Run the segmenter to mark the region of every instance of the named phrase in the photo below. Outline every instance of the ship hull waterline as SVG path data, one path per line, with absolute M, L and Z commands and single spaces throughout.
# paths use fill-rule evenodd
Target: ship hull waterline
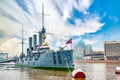
M 46 66 L 37 66 L 33 67 L 35 66 L 22 65 L 16 65 L 14 66 L 18 66 L 22 68 L 31 68 L 38 69 L 49 70 L 62 71 L 73 71 L 74 69 L 74 67 L 68 67 L 70 68 L 66 67 L 52 67 L 48 66 L 50 67 Z

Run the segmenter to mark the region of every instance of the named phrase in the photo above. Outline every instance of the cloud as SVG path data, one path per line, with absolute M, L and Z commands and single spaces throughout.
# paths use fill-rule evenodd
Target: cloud
M 19 39 L 15 38 L 11 38 L 13 39 L 10 39 L 3 43 L 0 47 L 0 49 L 1 51 L 9 53 L 10 56 L 19 55 L 21 51 L 21 45 L 20 44 L 16 44 L 20 42 Z M 11 45 L 12 45 L 12 46 L 11 47 Z
M 59 19 L 56 20 L 58 21 L 55 21 L 51 19 L 50 22 L 54 22 L 54 24 L 51 24 L 52 28 L 49 28 L 50 32 L 51 32 L 57 35 L 62 35 L 60 36 L 64 35 L 62 36 L 66 35 L 64 36 L 74 36 L 72 35 L 77 36 L 78 36 L 82 35 L 86 33 L 92 33 L 97 31 L 101 29 L 101 27 L 106 23 L 101 23 L 100 21 L 100 17 L 96 16 L 92 17 L 90 17 L 85 19 L 85 21 L 83 21 L 80 19 L 76 19 L 75 21 L 75 25 L 71 25 L 67 23 L 63 22 Z M 59 25 L 57 25 L 58 23 Z M 60 24 L 59 23 L 60 21 Z
M 31 16 L 26 13 L 23 9 L 22 10 L 20 6 L 19 8 L 19 6 L 16 2 L 15 0 L 11 1 L 11 0 L 6 1 L 4 0 L 5 1 L 0 1 L 0 15 L 1 13 L 0 18 L 1 16 L 0 23 L 1 21 L 0 26 L 1 31 L 2 31 L 8 36 L 4 36 L 6 37 L 15 35 L 17 36 L 21 36 L 21 31 L 20 31 L 23 23 L 23 25 L 24 29 L 28 32 L 30 32 L 29 35 L 30 36 L 31 30 L 33 34 L 34 25 L 35 26 L 37 26 L 36 23 L 37 22 L 35 18 L 37 18 L 33 15 Z M 30 7 L 28 6 L 31 2 L 28 3 L 27 1 L 26 3 L 28 7 L 29 9 Z M 31 14 L 34 14 L 34 10 L 33 13 Z
M 19 6 L 20 7 L 26 12 L 29 14 L 30 14 L 28 10 L 28 8 L 25 2 L 23 1 L 25 0 L 16 0 L 16 2 Z
M 0 30 L 0 39 L 5 37 L 3 36 L 5 35 L 3 31 Z
M 46 41 L 48 41 L 48 45 L 49 43 L 52 48 L 57 48 L 64 45 L 65 41 L 67 41 L 70 37 L 75 36 L 80 36 L 85 34 L 86 33 L 92 33 L 97 31 L 101 29 L 101 27 L 106 23 L 101 23 L 101 19 L 100 16 L 94 14 L 90 14 L 88 10 L 91 4 L 92 4 L 92 0 L 78 0 L 78 3 L 77 0 L 44 0 L 44 6 L 45 14 L 49 14 L 49 16 L 45 16 L 45 25 L 46 31 L 53 34 L 54 35 L 47 35 L 48 37 Z M 0 28 L 7 36 L 5 37 L 8 37 L 5 43 L 1 44 L 3 48 L 6 46 L 11 46 L 12 50 L 14 51 L 16 48 L 16 44 L 13 45 L 9 43 L 15 42 L 17 42 L 18 37 L 21 37 L 21 27 L 23 23 L 23 26 L 25 31 L 25 35 L 24 37 L 32 36 L 33 32 L 36 31 L 40 31 L 41 27 L 41 14 L 37 14 L 40 13 L 41 13 L 41 7 L 42 4 L 40 0 L 23 0 L 23 2 L 17 2 L 14 0 L 13 1 L 9 0 L 7 0 L 2 1 L 4 2 L 0 1 L 1 12 L 6 14 L 7 16 L 0 15 L 1 17 L 0 21 L 3 23 L 0 23 Z M 81 11 L 84 15 L 88 15 L 85 17 L 84 16 L 84 20 L 79 18 L 75 18 L 75 23 L 76 24 L 72 25 L 68 22 L 67 23 L 67 19 L 71 17 L 74 10 L 72 9 L 76 8 L 80 13 Z M 7 51 L 8 50 L 6 49 L 10 47 L 5 47 L 7 48 L 5 49 L 2 49 Z M 8 52 L 12 53 L 11 51 Z M 17 39 L 14 38 L 16 37 Z M 18 1 L 20 0 L 16 0 Z M 18 46 L 20 46 L 19 44 Z M 4 44 L 4 47 L 3 46 Z
M 59 14 L 61 14 L 64 20 L 65 20 L 71 16 L 73 14 L 71 14 L 73 10 L 73 8 L 77 8 L 76 9 L 84 14 L 89 14 L 89 12 L 87 11 L 92 3 L 94 1 L 92 0 L 66 0 L 68 1 L 62 0 L 53 0 L 54 4 L 52 5 L 56 5 L 55 6 L 59 12 Z
M 85 14 L 89 14 L 89 12 L 87 11 L 92 3 L 94 1 L 92 0 L 76 0 L 75 7 L 76 8 L 80 11 L 84 13 Z
M 89 40 L 85 40 L 85 43 L 88 44 L 92 45 L 93 44 L 98 41 Z
M 91 44 L 90 45 L 94 44 L 100 40 L 96 39 L 86 39 L 83 41 L 87 44 Z
M 94 15 L 89 14 L 88 16 L 90 17 L 85 17 L 83 22 L 83 20 L 79 18 L 75 19 L 75 25 L 70 25 L 67 21 L 68 18 L 71 17 L 71 12 L 73 11 L 73 7 L 74 7 L 76 2 L 72 0 L 65 1 L 63 0 L 54 0 L 55 2 L 55 7 L 54 5 L 53 7 L 54 3 L 52 3 L 48 1 L 49 3 L 50 4 L 46 6 L 50 8 L 46 8 L 48 12 L 48 14 L 50 14 L 49 20 L 45 22 L 48 24 L 45 26 L 50 26 L 48 30 L 53 33 L 59 35 L 61 35 L 61 33 L 65 33 L 62 35 L 68 35 L 66 36 L 75 35 L 81 35 L 85 33 L 88 33 L 95 32 L 101 28 L 105 23 L 101 23 L 100 20 L 101 22 L 101 18 L 97 15 L 94 14 Z M 79 7 L 83 9 L 82 10 L 83 10 L 86 11 L 87 11 L 87 10 L 92 3 L 92 2 L 93 1 L 89 0 L 84 1 L 84 0 L 79 0 L 79 3 L 81 2 L 82 5 L 80 6 Z M 59 11 L 57 6 L 57 8 L 56 9 L 56 5 L 60 6 L 59 7 Z M 78 9 L 76 6 L 76 8 L 80 11 L 81 11 L 81 9 Z M 63 15 L 59 14 L 60 11 Z M 80 4 L 76 4 L 76 5 L 80 5 Z
M 1 16 L 4 16 L 14 21 L 17 21 L 14 17 L 6 12 L 0 7 L 0 12 Z
M 109 16 L 109 20 L 110 19 L 114 21 L 114 23 L 120 22 L 119 21 L 118 17 L 114 16 Z

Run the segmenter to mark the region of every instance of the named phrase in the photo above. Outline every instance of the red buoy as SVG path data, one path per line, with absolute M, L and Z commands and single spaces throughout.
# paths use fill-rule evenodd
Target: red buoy
M 86 76 L 84 72 L 80 69 L 75 69 L 77 70 L 73 70 L 72 75 L 73 78 L 86 78 Z
M 116 67 L 115 72 L 116 74 L 120 74 L 120 67 Z

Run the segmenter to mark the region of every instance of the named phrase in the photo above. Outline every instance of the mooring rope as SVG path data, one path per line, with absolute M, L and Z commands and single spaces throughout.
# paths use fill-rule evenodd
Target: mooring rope
M 66 64 L 69 72 L 71 75 L 72 71 L 71 73 L 69 66 L 67 62 L 67 61 L 66 59 Z

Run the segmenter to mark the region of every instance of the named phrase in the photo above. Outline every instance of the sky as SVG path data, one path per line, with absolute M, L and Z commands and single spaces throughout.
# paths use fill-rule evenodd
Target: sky
M 65 46 L 65 42 L 71 38 L 72 38 L 73 42 L 73 46 L 74 46 L 81 40 L 82 40 L 86 43 L 84 44 L 88 44 L 92 45 L 93 50 L 96 51 L 103 51 L 104 49 L 104 41 L 120 41 L 120 17 L 120 13 L 119 6 L 120 0 L 42 0 L 0 0 L 0 52 L 8 52 L 10 56 L 11 55 L 19 55 L 21 51 L 21 42 L 22 26 L 24 29 L 24 37 L 23 35 L 24 41 L 24 51 L 25 53 L 27 46 L 28 48 L 28 38 L 29 36 L 33 36 L 33 34 L 37 34 L 37 32 L 41 30 L 41 20 L 42 14 L 41 16 L 42 8 L 42 3 L 44 3 L 44 10 L 45 16 L 44 25 L 46 29 L 47 34 L 47 38 L 46 40 L 51 48 L 56 50 L 61 46 Z

